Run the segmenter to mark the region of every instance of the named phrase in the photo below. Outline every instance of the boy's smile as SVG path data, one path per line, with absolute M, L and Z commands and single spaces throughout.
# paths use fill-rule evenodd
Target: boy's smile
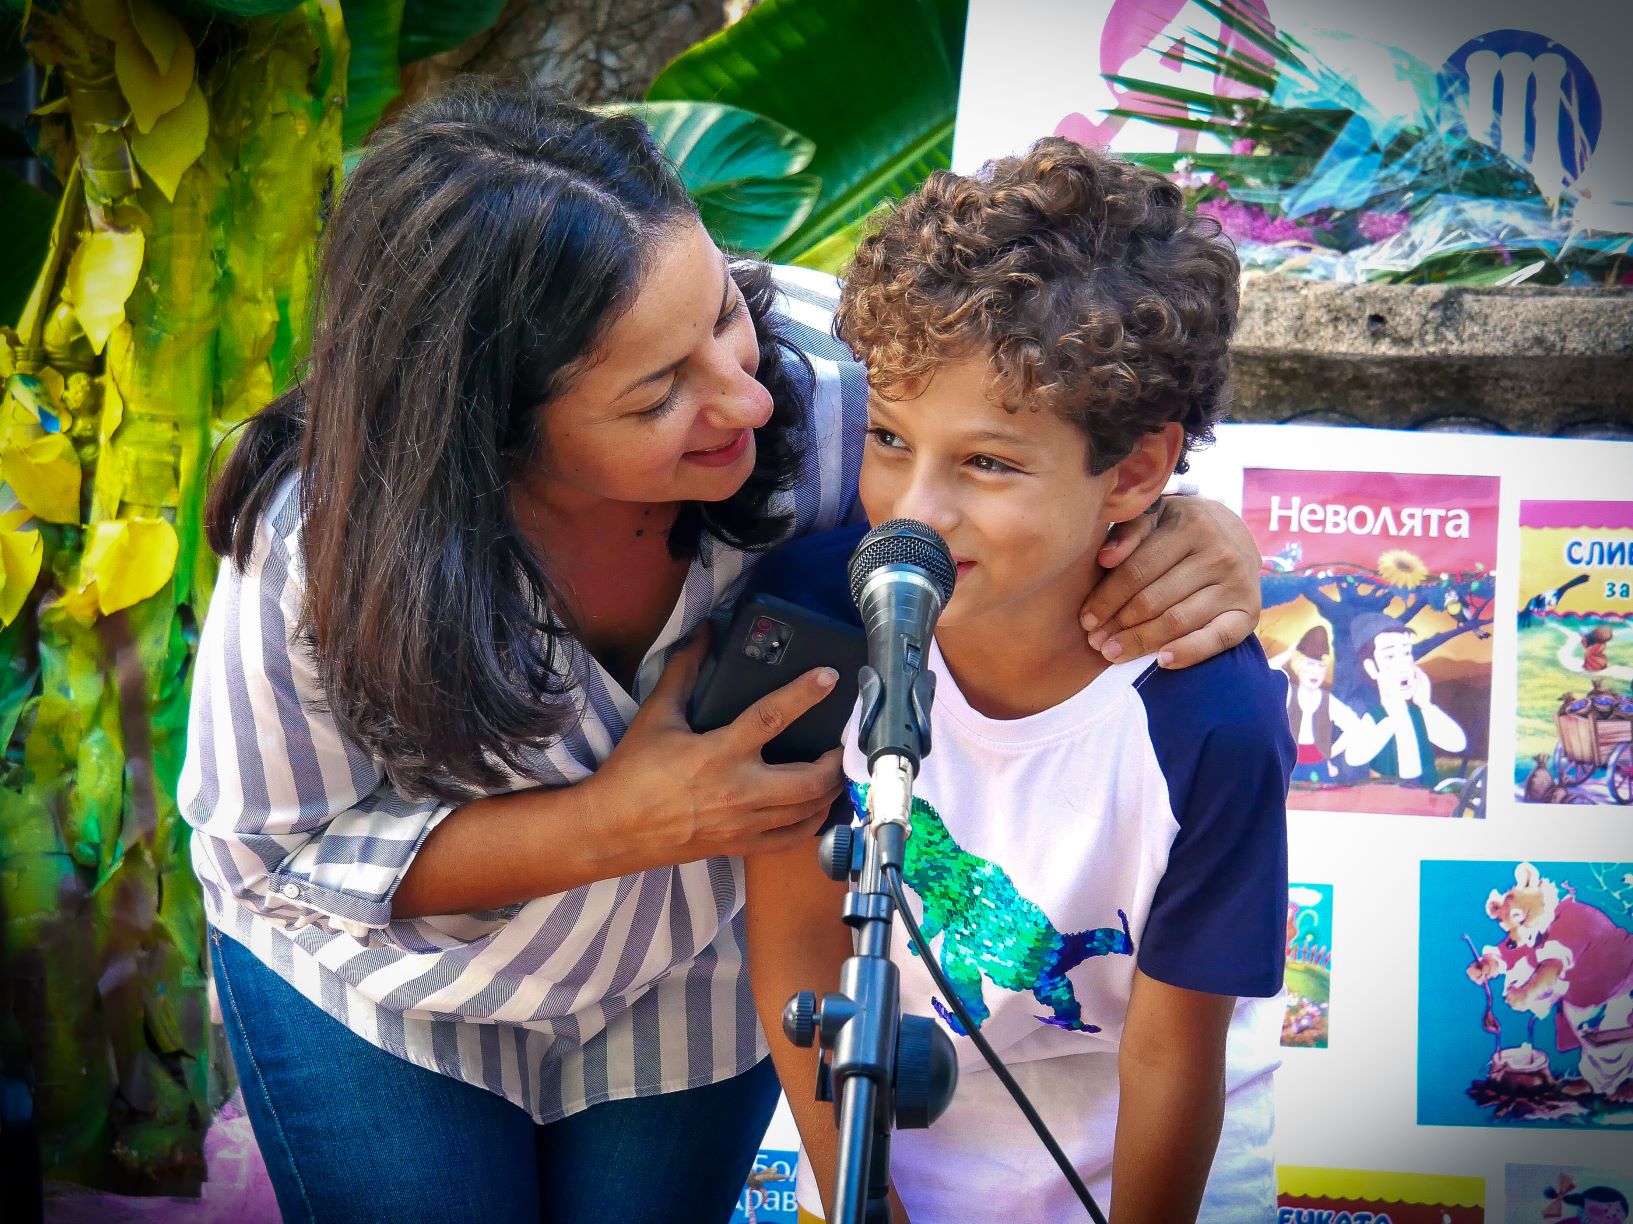
M 860 483 L 863 505 L 873 523 L 896 517 L 917 518 L 943 535 L 957 567 L 957 586 L 939 623 L 947 628 L 996 617 L 1014 628 L 1038 627 L 1041 613 L 1055 610 L 1064 626 L 1075 626 L 1077 608 L 1099 574 L 1095 558 L 1109 524 L 1102 509 L 1113 474 L 1090 475 L 1085 434 L 1053 413 L 1027 410 L 1012 413 L 989 401 L 983 389 L 987 373 L 986 359 L 967 358 L 942 365 L 917 397 L 893 401 L 872 397 Z

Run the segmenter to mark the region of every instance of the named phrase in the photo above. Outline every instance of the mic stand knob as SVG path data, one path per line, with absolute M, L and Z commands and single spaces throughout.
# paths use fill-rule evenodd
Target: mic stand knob
M 808 1048 L 814 1044 L 817 1030 L 816 1015 L 816 997 L 813 991 L 801 991 L 792 997 L 785 1007 L 782 1017 L 782 1026 L 785 1034 L 796 1047 Z
M 819 849 L 819 867 L 829 879 L 843 881 L 861 869 L 857 854 L 862 848 L 855 827 L 849 824 L 840 824 L 828 829 L 822 836 Z

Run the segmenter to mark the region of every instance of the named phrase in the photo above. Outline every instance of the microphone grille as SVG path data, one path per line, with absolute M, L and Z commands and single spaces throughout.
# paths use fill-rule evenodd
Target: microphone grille
M 913 519 L 894 519 L 875 527 L 859 543 L 851 559 L 848 570 L 853 601 L 859 601 L 863 587 L 873 572 L 884 566 L 901 564 L 910 565 L 922 570 L 940 593 L 943 604 L 950 600 L 956 577 L 956 570 L 947 546 L 938 533 L 923 523 Z

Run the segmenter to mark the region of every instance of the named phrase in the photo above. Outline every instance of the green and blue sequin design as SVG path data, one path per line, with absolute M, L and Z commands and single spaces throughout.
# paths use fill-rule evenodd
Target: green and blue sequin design
M 912 833 L 906 848 L 904 879 L 921 898 L 924 914 L 921 929 L 927 942 L 942 934 L 939 962 L 952 988 L 978 1028 L 991 1015 L 982 998 L 982 976 L 1004 991 L 1029 992 L 1051 1012 L 1037 1017 L 1041 1022 L 1072 1031 L 1096 1033 L 1100 1027 L 1082 1020 L 1082 1010 L 1067 974 L 1084 960 L 1103 955 L 1133 955 L 1134 949 L 1125 912 L 1117 910 L 1121 925 L 1073 933 L 1060 933 L 1036 904 L 1020 894 L 1003 867 L 959 848 L 935 809 L 916 795 L 912 802 Z M 854 809 L 865 819 L 868 785 L 852 782 L 849 789 Z M 936 1011 L 953 1031 L 964 1036 L 967 1032 L 941 1000 L 931 998 Z

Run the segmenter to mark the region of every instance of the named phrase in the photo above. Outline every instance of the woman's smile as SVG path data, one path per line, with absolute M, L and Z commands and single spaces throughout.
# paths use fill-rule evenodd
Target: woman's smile
M 683 459 L 702 466 L 715 468 L 728 466 L 736 462 L 749 450 L 753 435 L 751 430 L 743 428 L 734 439 L 720 446 L 699 450 L 685 452 Z

